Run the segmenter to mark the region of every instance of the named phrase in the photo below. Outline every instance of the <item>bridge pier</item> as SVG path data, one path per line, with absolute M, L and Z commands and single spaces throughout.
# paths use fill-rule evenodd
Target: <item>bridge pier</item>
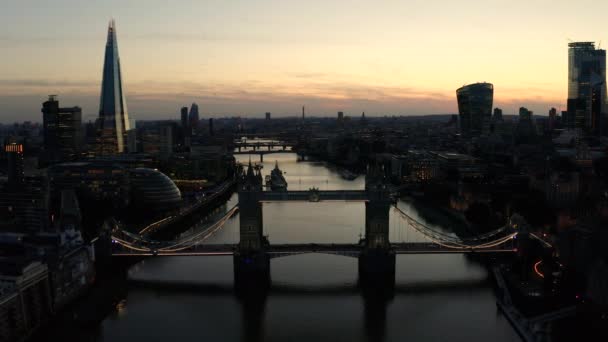
M 270 287 L 270 256 L 264 252 L 242 254 L 238 252 L 233 256 L 234 278 L 235 289 L 238 293 L 246 296 L 252 294 L 265 291 Z
M 264 162 L 263 158 L 264 154 L 262 153 L 260 153 L 260 163 L 263 163 Z
M 359 255 L 358 262 L 359 284 L 364 293 L 379 294 L 384 294 L 389 297 L 392 297 L 392 293 L 394 289 L 395 280 L 396 258 L 395 252 L 391 250 L 377 249 L 366 249 Z
M 365 185 L 368 196 L 368 201 L 365 205 L 365 232 L 364 247 L 359 257 L 359 281 L 365 291 L 366 287 L 377 290 L 393 289 L 394 288 L 396 256 L 389 241 L 389 227 L 390 195 L 387 189 L 387 181 L 385 171 L 377 165 L 369 166 L 366 176 Z

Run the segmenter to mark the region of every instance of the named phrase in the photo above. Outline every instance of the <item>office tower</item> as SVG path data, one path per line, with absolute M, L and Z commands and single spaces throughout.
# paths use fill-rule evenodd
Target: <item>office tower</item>
M 213 122 L 213 118 L 210 118 L 209 121 L 209 134 L 210 136 L 214 136 L 214 129 Z
M 305 106 L 302 106 L 302 120 L 306 119 L 305 118 Z
M 126 135 L 127 137 L 127 152 L 130 153 L 136 153 L 138 152 L 137 143 L 137 131 L 135 128 L 128 130 Z
M 188 115 L 188 107 L 184 106 L 186 107 L 182 107 L 180 113 L 181 111 L 181 123 L 182 129 L 186 130 L 188 126 L 189 128 Z
M 12 183 L 0 184 L 0 226 L 22 232 L 35 232 L 44 231 L 49 225 L 49 213 L 48 209 L 49 201 L 49 194 L 47 182 L 44 177 L 30 177 L 24 180 L 18 179 L 21 183 L 16 187 Z M 17 178 L 21 177 L 17 173 Z
M 199 120 L 199 108 L 197 104 L 196 103 L 192 103 L 190 110 L 189 117 L 191 129 L 196 129 L 198 128 Z
M 24 182 L 24 169 L 23 144 L 9 143 L 4 146 L 4 150 L 7 156 L 8 168 L 7 172 L 8 180 L 8 186 L 12 189 L 20 189 Z
M 525 122 L 532 121 L 533 112 L 524 107 L 520 107 L 519 112 L 519 121 L 521 122 Z
M 43 162 L 56 162 L 69 160 L 74 158 L 81 149 L 83 132 L 82 127 L 82 111 L 80 107 L 60 108 L 56 95 L 49 95 L 48 101 L 44 102 L 41 110 L 43 115 L 43 129 L 44 147 Z
M 160 156 L 159 154 L 161 160 L 166 161 L 170 158 L 173 153 L 173 129 L 172 125 L 162 125 L 160 128 Z
M 529 136 L 534 134 L 534 127 L 533 112 L 524 107 L 520 107 L 519 112 L 519 120 L 517 129 L 519 135 L 524 136 Z
M 124 152 L 126 140 L 125 136 L 130 127 L 129 117 L 127 108 L 122 79 L 115 23 L 113 19 L 109 24 L 105 53 L 102 84 L 100 101 L 99 122 L 99 153 L 104 155 L 120 153 Z
M 503 110 L 500 108 L 495 108 L 493 114 L 492 121 L 496 122 L 498 121 L 502 121 L 503 119 Z
M 343 111 L 342 113 L 341 111 L 337 113 L 337 119 L 338 123 L 342 123 L 344 120 L 344 116 Z
M 266 112 L 265 115 L 265 119 L 267 120 L 271 120 L 271 114 L 270 112 Z
M 181 117 L 182 145 L 188 148 L 191 144 L 191 137 L 192 133 L 191 128 L 188 117 L 188 107 L 182 107 L 181 110 Z
M 606 50 L 596 49 L 593 42 L 574 42 L 569 44 L 568 98 L 567 109 L 570 118 L 573 118 L 573 122 L 570 122 L 572 128 L 580 129 L 588 133 L 596 134 L 600 133 L 603 117 L 606 113 Z
M 493 103 L 493 85 L 490 83 L 474 83 L 476 84 L 466 85 L 456 90 L 459 112 L 461 133 L 471 135 L 479 135 L 483 133 L 487 133 L 491 116 Z
M 553 130 L 555 127 L 557 119 L 557 109 L 555 108 L 551 108 L 549 111 L 549 130 Z

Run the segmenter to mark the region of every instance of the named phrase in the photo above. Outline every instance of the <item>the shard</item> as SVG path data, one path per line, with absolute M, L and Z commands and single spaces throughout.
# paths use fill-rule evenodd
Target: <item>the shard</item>
M 99 133 L 100 153 L 104 155 L 120 153 L 125 151 L 126 132 L 130 129 L 129 118 L 123 86 L 116 33 L 116 28 L 114 20 L 110 20 L 108 31 L 104 62 L 99 115 Z

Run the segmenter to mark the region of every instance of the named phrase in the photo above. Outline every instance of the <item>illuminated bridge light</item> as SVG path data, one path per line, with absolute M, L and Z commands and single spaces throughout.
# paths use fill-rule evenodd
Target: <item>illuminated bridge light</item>
M 534 270 L 537 275 L 542 278 L 544 278 L 544 275 L 541 271 L 540 273 L 539 267 L 542 262 L 542 260 L 541 260 L 537 262 L 536 262 L 534 266 Z

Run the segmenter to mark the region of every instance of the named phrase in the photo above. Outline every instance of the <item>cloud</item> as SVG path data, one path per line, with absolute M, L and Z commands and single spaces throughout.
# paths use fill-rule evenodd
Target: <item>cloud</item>
M 54 80 L 32 79 L 0 79 L 0 87 L 4 86 L 13 87 L 79 87 L 85 87 L 89 86 L 98 85 L 100 81 L 84 80 Z
M 425 89 L 403 86 L 393 86 L 342 81 L 332 81 L 331 75 L 311 73 L 291 74 L 293 79 L 286 83 L 255 80 L 247 80 L 239 82 L 218 82 L 210 83 L 145 80 L 127 83 L 125 88 L 129 109 L 136 119 L 153 119 L 177 116 L 180 107 L 195 102 L 199 103 L 204 114 L 213 116 L 234 115 L 251 116 L 269 111 L 277 116 L 298 114 L 302 105 L 306 105 L 311 115 L 334 115 L 338 111 L 359 115 L 363 110 L 368 115 L 396 115 L 441 114 L 457 112 L 456 100 L 452 89 Z M 86 118 L 94 118 L 97 112 L 100 81 L 93 80 L 0 79 L 0 121 L 35 120 L 39 118 L 39 109 L 47 94 L 59 94 L 62 105 L 70 106 L 80 105 Z M 534 95 L 537 91 L 498 89 L 495 95 L 495 106 L 500 106 L 507 113 L 516 113 L 519 106 L 525 106 L 539 114 L 545 114 L 550 107 L 560 108 L 561 98 L 552 95 L 542 96 Z

